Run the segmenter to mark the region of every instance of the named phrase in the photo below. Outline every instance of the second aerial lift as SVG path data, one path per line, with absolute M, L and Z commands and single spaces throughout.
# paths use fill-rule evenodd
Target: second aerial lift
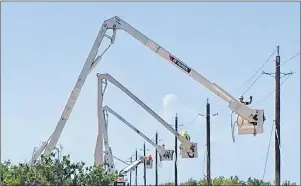
M 107 126 L 105 117 L 104 112 L 109 112 L 125 123 L 128 126 L 135 131 L 142 137 L 156 148 L 161 156 L 162 160 L 167 161 L 173 161 L 173 156 L 174 150 L 168 150 L 164 148 L 160 145 L 156 145 L 153 141 L 148 138 L 132 125 L 114 111 L 107 106 L 103 106 L 103 98 L 107 85 L 107 80 L 125 93 L 158 121 L 169 130 L 174 134 L 179 133 L 176 131 L 167 123 L 156 113 L 131 92 L 119 82 L 115 79 L 109 74 L 97 74 L 98 80 L 98 124 L 98 133 L 96 146 L 95 151 L 95 164 L 98 165 L 106 164 L 106 170 L 109 172 L 115 172 L 115 167 L 112 156 L 112 151 L 109 145 L 109 141 L 107 131 Z M 183 153 L 182 157 L 187 159 L 187 156 L 191 158 L 197 158 L 197 143 L 193 143 L 193 147 L 192 151 L 187 154 Z M 104 159 L 98 155 L 103 151 L 103 143 L 105 147 L 105 154 Z M 180 139 L 178 140 L 188 143 L 192 143 L 180 135 L 179 135 Z M 103 89 L 103 84 L 105 85 Z

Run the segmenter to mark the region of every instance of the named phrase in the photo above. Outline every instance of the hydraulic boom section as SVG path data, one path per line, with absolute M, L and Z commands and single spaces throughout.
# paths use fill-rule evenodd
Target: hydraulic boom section
M 204 86 L 212 92 L 218 96 L 225 101 L 229 103 L 229 108 L 239 116 L 238 120 L 245 120 L 249 123 L 256 125 L 263 125 L 263 117 L 257 117 L 263 115 L 263 110 L 252 109 L 241 103 L 236 99 L 216 84 L 211 82 L 201 75 L 194 70 L 186 64 L 155 42 L 140 32 L 117 16 L 116 16 L 109 19 L 104 22 L 104 26 L 108 29 L 113 29 L 113 33 L 117 29 L 123 30 L 139 41 L 147 47 L 165 59 L 169 62 Z
M 104 106 L 103 109 L 104 112 L 110 112 L 112 114 L 121 121 L 133 130 L 145 140 L 157 149 L 159 154 L 161 157 L 162 161 L 172 161 L 173 159 L 173 155 L 174 151 L 172 150 L 166 149 L 164 148 L 160 145 L 158 145 L 151 140 L 135 127 L 121 116 L 109 107 L 108 106 Z M 108 114 L 104 114 L 105 116 Z
M 109 112 L 115 116 L 129 126 L 130 128 L 135 129 L 135 127 L 133 126 L 119 115 L 107 106 L 105 106 L 103 107 L 104 119 L 104 124 L 105 126 L 103 132 L 105 147 L 105 152 L 104 150 L 105 156 L 105 161 L 104 166 L 105 164 L 105 170 L 112 173 L 115 171 L 115 165 L 113 159 L 116 159 L 126 164 L 128 164 L 127 163 L 118 158 L 113 156 L 111 148 L 109 145 L 108 134 L 108 114 L 105 112 Z M 142 162 L 145 161 L 149 164 L 152 165 L 152 161 L 151 163 L 149 162 L 153 160 L 150 160 L 146 157 L 141 157 L 140 159 L 130 164 L 125 168 L 121 170 L 119 174 L 122 175 L 124 175 L 131 170 L 137 166 Z M 140 136 L 144 136 L 146 140 L 151 141 L 146 136 L 141 133 L 142 135 Z
M 120 175 L 125 175 L 132 170 L 134 170 L 139 164 L 144 162 L 145 161 L 145 157 L 141 156 L 143 157 L 139 157 L 141 158 L 137 160 L 133 162 L 133 163 L 121 170 L 119 172 Z

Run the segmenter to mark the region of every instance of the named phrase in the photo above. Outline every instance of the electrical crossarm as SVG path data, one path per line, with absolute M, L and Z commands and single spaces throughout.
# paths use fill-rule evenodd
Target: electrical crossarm
M 237 114 L 239 121 L 245 123 L 250 123 L 254 125 L 263 125 L 263 110 L 252 109 L 245 105 L 239 102 L 232 96 L 225 91 L 216 84 L 211 82 L 191 68 L 178 58 L 176 57 L 161 46 L 140 32 L 117 16 L 111 18 L 104 21 L 85 63 L 76 83 L 67 102 L 60 119 L 57 125 L 55 130 L 48 141 L 45 149 L 44 154 L 50 153 L 55 147 L 66 123 L 71 114 L 71 113 L 80 94 L 83 85 L 87 77 L 99 62 L 102 58 L 103 55 L 107 50 L 115 41 L 116 33 L 117 30 L 123 30 L 147 47 L 175 66 L 183 72 L 188 75 L 208 89 L 222 99 L 227 102 L 229 107 L 233 112 Z M 98 55 L 100 45 L 105 37 L 109 39 L 111 42 L 104 52 Z M 106 32 L 111 29 L 113 32 L 112 36 L 107 35 Z

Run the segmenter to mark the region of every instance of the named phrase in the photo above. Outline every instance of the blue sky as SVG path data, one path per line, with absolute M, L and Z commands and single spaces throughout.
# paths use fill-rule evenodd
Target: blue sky
M 237 98 L 242 93 L 235 90 L 252 75 L 272 53 L 276 45 L 280 45 L 280 51 L 282 62 L 300 51 L 300 8 L 298 3 L 165 3 L 2 3 L 2 56 L 2 160 L 10 159 L 14 162 L 23 161 L 30 158 L 33 148 L 43 140 L 47 139 L 55 127 L 65 104 L 100 28 L 104 20 L 117 15 L 143 33 L 161 45 L 210 80 L 215 82 Z M 97 115 L 96 111 L 97 87 L 96 72 L 109 73 L 169 122 L 173 123 L 175 113 L 178 113 L 180 125 L 190 133 L 192 140 L 199 143 L 199 159 L 179 159 L 179 178 L 181 182 L 191 177 L 199 180 L 203 172 L 203 159 L 205 139 L 204 117 L 190 124 L 197 114 L 205 112 L 204 101 L 209 98 L 213 112 L 219 112 L 218 116 L 212 118 L 212 176 L 224 176 L 237 175 L 243 179 L 250 177 L 262 177 L 270 133 L 274 115 L 273 94 L 264 101 L 252 107 L 264 108 L 267 120 L 264 126 L 264 134 L 256 136 L 236 136 L 236 143 L 232 143 L 231 136 L 229 111 L 225 102 L 122 31 L 118 31 L 115 43 L 105 55 L 102 61 L 88 78 L 82 90 L 80 97 L 59 141 L 64 147 L 63 154 L 71 153 L 72 159 L 92 164 L 97 132 Z M 294 75 L 283 84 L 281 96 L 282 179 L 299 182 L 300 168 L 300 149 L 299 90 L 300 62 L 299 56 L 282 66 L 282 72 L 295 71 Z M 113 85 L 109 85 L 105 95 L 105 103 L 151 138 L 155 136 L 156 130 L 167 147 L 173 148 L 174 137 L 164 127 Z M 109 117 L 109 136 L 114 155 L 125 160 L 133 154 L 136 148 L 143 148 L 143 140 L 114 117 Z M 262 99 L 274 89 L 273 78 L 263 75 L 245 96 L 253 95 L 255 103 Z M 173 163 L 164 162 L 159 170 L 159 182 L 173 181 Z M 274 180 L 274 142 L 272 142 L 265 176 L 265 180 Z M 154 170 L 147 170 L 147 183 L 154 184 Z M 274 72 L 273 59 L 262 69 L 267 72 Z M 138 183 L 142 184 L 143 171 L 141 166 L 138 173 Z M 150 153 L 154 154 L 154 148 L 147 143 Z M 116 161 L 117 168 L 122 169 L 124 165 Z M 106 47 L 108 42 L 104 42 L 101 48 Z M 248 84 L 239 91 L 246 89 Z

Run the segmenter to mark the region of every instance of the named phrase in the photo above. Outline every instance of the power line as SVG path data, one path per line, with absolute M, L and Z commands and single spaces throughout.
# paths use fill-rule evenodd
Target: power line
M 257 82 L 262 75 L 264 73 L 261 73 L 249 87 L 241 94 L 243 95 L 248 91 L 249 91 L 252 86 Z
M 188 121 L 185 125 L 184 123 L 183 126 L 187 126 L 187 125 L 189 126 L 185 128 L 187 129 L 188 128 L 191 126 L 193 125 L 191 124 L 194 124 L 196 120 L 197 120 L 199 116 L 203 116 L 201 114 L 197 114 L 193 120 L 189 122 Z M 205 106 L 205 105 L 207 102 L 207 100 L 206 100 L 201 104 L 200 108 L 201 107 Z
M 236 90 L 238 91 L 240 89 L 246 84 L 260 71 L 269 61 L 272 57 L 276 51 L 276 48 L 269 57 L 257 71 L 244 83 L 238 88 Z
M 274 90 L 270 92 L 270 93 L 257 103 L 253 105 L 261 104 L 263 102 L 277 90 L 275 88 Z M 285 82 L 286 81 L 295 73 L 292 73 L 292 74 L 288 76 L 284 79 L 280 85 L 283 85 Z
M 296 54 L 285 61 L 280 64 L 279 66 L 281 66 L 288 62 L 296 57 L 300 54 L 300 52 Z M 278 66 L 277 65 L 277 67 L 278 67 Z
M 205 176 L 205 172 L 204 174 L 205 168 L 205 164 L 207 152 L 207 148 L 203 148 L 206 149 L 204 151 L 203 164 L 203 169 L 202 172 L 203 170 L 202 174 L 204 178 Z M 207 146 L 205 145 L 204 145 L 205 147 Z
M 265 162 L 264 169 L 263 173 L 262 180 L 264 180 L 266 170 L 268 158 L 270 148 L 272 136 L 274 127 L 274 122 L 273 120 L 272 128 L 270 133 L 270 137 L 269 140 L 267 153 Z

